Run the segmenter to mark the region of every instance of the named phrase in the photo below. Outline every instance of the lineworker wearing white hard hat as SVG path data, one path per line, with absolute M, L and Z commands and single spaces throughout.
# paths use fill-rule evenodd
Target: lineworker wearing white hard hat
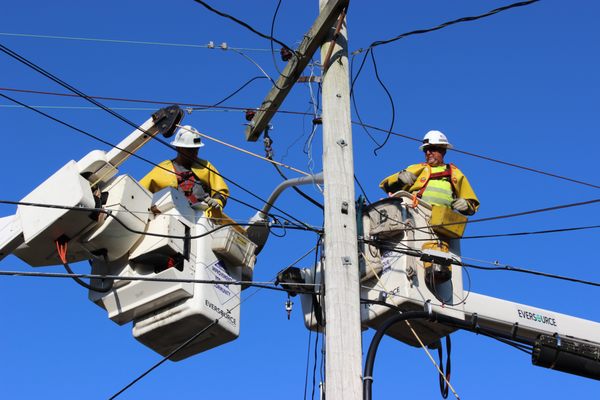
M 380 188 L 389 194 L 401 190 L 409 191 L 415 196 L 415 200 L 422 200 L 430 204 L 446 206 L 465 215 L 473 215 L 478 209 L 480 204 L 469 182 L 463 173 L 453 164 L 445 164 L 444 157 L 447 150 L 453 148 L 444 134 L 436 130 L 430 130 L 424 137 L 419 149 L 425 153 L 425 162 L 411 165 L 405 169 L 386 178 L 379 184 Z
M 198 159 L 198 151 L 204 144 L 198 131 L 190 125 L 181 126 L 176 132 L 175 137 L 171 144 L 177 149 L 177 156 L 172 160 L 166 160 L 161 163 L 140 180 L 140 184 L 153 193 L 157 192 L 166 187 L 178 188 L 187 198 L 191 205 L 201 205 L 205 207 L 222 209 L 225 205 L 230 192 L 224 180 L 213 165 L 208 160 Z

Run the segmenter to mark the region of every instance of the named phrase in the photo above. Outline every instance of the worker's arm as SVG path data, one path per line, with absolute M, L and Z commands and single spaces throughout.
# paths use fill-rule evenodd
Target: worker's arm
M 209 161 L 205 161 L 205 168 L 202 169 L 203 173 L 199 177 L 205 181 L 210 188 L 210 197 L 214 198 L 223 208 L 226 204 L 227 200 L 229 196 L 229 190 L 227 185 L 225 181 L 214 166 Z

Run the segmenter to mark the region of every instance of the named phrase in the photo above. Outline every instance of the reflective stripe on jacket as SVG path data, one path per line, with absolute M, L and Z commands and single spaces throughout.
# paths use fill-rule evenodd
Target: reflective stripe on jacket
M 441 166 L 433 167 L 431 168 L 432 176 L 430 177 L 429 181 L 422 192 L 421 199 L 427 203 L 432 204 L 450 207 L 454 198 L 453 193 L 453 189 L 450 181 L 451 175 L 446 176 L 435 179 L 433 175 L 444 172 L 448 168 L 445 164 Z
M 398 173 L 395 173 L 382 180 L 379 187 L 387 193 L 402 190 L 406 190 L 412 193 L 417 192 L 427 184 L 431 175 L 431 167 L 426 163 L 420 163 L 411 165 L 405 169 L 418 177 L 415 182 L 410 188 L 404 187 L 402 183 L 398 179 Z M 465 176 L 454 164 L 450 163 L 451 173 L 451 182 L 455 197 L 470 200 L 476 212 L 480 203 L 469 182 Z
M 229 194 L 229 190 L 227 185 L 214 166 L 209 161 L 200 159 L 193 164 L 191 170 L 206 188 L 210 190 L 209 194 L 223 206 L 225 205 Z M 139 181 L 141 185 L 153 193 L 157 192 L 166 187 L 178 188 L 177 176 L 173 164 L 171 160 L 165 160 L 155 167 L 145 176 Z

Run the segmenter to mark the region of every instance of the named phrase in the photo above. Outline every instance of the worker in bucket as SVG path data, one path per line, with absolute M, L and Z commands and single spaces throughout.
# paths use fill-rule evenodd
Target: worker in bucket
M 177 149 L 177 156 L 172 160 L 166 160 L 161 163 L 140 180 L 140 184 L 154 194 L 167 186 L 177 188 L 183 193 L 194 208 L 224 208 L 229 194 L 229 190 L 224 180 L 213 165 L 208 160 L 198 159 L 198 149 L 204 146 L 198 131 L 190 125 L 181 126 L 176 132 L 175 137 L 171 144 Z
M 386 178 L 379 184 L 380 188 L 390 195 L 394 192 L 401 190 L 410 191 L 413 195 L 413 204 L 417 203 L 419 199 L 433 205 L 447 206 L 465 215 L 473 215 L 479 207 L 479 201 L 466 177 L 454 164 L 445 164 L 444 157 L 447 150 L 453 147 L 442 132 L 435 130 L 430 130 L 425 136 L 419 149 L 425 153 L 425 162 L 411 165 L 405 169 Z

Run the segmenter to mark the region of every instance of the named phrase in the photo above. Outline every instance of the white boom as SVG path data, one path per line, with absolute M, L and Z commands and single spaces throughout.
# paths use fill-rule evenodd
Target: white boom
M 363 328 L 377 329 L 398 312 L 428 310 L 455 322 L 449 323 L 424 319 L 412 321 L 411 326 L 425 345 L 433 344 L 446 335 L 460 328 L 483 332 L 488 331 L 500 336 L 533 345 L 534 353 L 532 360 L 534 364 L 600 380 L 600 323 L 462 290 L 463 288 L 459 238 L 446 238 L 447 230 L 440 234 L 438 223 L 431 224 L 432 206 L 422 202 L 414 208 L 410 193 L 398 192 L 395 196 L 372 204 L 364 210 L 359 236 L 364 238 L 360 249 L 361 267 L 361 308 Z M 283 287 L 294 288 L 293 282 L 322 283 L 321 264 L 315 271 L 310 269 L 283 272 L 279 279 Z M 302 302 L 306 326 L 315 330 L 323 317 L 319 315 L 321 300 L 320 296 L 302 294 Z M 413 346 L 420 346 L 414 334 L 406 324 L 395 324 L 385 331 L 388 335 Z
M 239 226 L 220 226 L 216 221 L 234 222 L 219 210 L 213 210 L 214 218 L 208 218 L 202 210 L 192 209 L 183 195 L 172 187 L 153 194 L 128 175 L 117 175 L 119 165 L 160 132 L 169 138 L 184 115 L 176 105 L 160 110 L 110 151 L 94 150 L 78 161 L 70 161 L 20 201 L 15 215 L 0 219 L 0 259 L 12 253 L 32 266 L 45 266 L 90 260 L 93 274 L 117 276 L 121 278 L 147 278 L 151 280 L 91 279 L 89 298 L 108 312 L 108 317 L 120 325 L 133 321 L 133 334 L 138 340 L 162 355 L 169 354 L 201 331 L 204 335 L 174 354 L 171 360 L 179 360 L 235 339 L 239 334 L 239 302 L 240 286 L 226 283 L 240 280 L 243 274 L 251 277 L 255 256 L 255 246 Z M 57 247 L 66 246 L 66 260 L 61 259 Z M 214 281 L 208 285 L 194 281 Z

